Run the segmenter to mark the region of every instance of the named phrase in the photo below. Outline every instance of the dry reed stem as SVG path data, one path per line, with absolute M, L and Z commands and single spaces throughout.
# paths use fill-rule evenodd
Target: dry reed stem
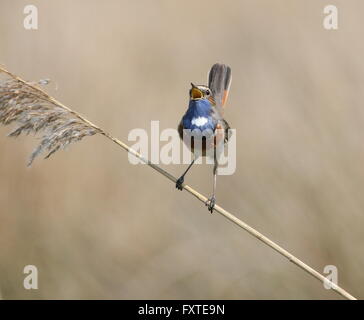
M 37 84 L 27 82 L 15 75 L 0 66 L 0 71 L 10 76 L 10 80 L 0 82 L 0 123 L 6 125 L 15 121 L 19 125 L 9 136 L 17 136 L 24 132 L 27 134 L 31 132 L 46 131 L 38 148 L 33 153 L 30 159 L 30 164 L 38 154 L 46 150 L 48 153 L 46 158 L 55 152 L 73 142 L 81 140 L 84 136 L 90 136 L 98 133 L 108 138 L 128 152 L 132 154 L 170 180 L 175 183 L 177 179 L 169 173 L 151 162 L 136 151 L 123 142 L 114 137 L 88 120 L 78 113 L 70 109 L 43 91 Z M 214 210 L 280 254 L 312 276 L 324 284 L 330 285 L 333 290 L 345 298 L 351 300 L 356 300 L 356 298 L 339 286 L 329 280 L 317 271 L 277 244 L 223 208 L 216 204 Z M 183 188 L 203 203 L 207 201 L 206 197 L 198 192 L 188 185 L 184 185 Z M 42 84 L 43 80 L 37 83 Z

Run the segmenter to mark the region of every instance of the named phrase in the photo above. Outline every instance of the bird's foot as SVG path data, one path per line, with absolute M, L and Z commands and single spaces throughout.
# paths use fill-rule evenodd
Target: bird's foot
M 206 206 L 208 206 L 208 210 L 212 213 L 213 213 L 214 208 L 216 201 L 216 200 L 215 196 L 213 196 L 209 198 L 205 203 Z
M 182 190 L 183 188 L 184 178 L 182 175 L 176 182 L 176 187 L 178 190 Z

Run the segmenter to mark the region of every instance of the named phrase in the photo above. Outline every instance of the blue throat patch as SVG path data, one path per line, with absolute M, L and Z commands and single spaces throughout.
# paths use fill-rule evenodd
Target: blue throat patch
M 216 126 L 216 120 L 211 116 L 212 110 L 211 102 L 207 99 L 201 99 L 199 100 L 192 100 L 190 101 L 188 109 L 183 118 L 183 128 L 193 130 L 197 129 L 198 130 L 203 131 L 208 129 L 213 131 Z

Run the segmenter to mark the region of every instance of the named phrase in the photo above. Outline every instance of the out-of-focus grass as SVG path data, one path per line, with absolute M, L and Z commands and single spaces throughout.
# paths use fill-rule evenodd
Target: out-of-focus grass
M 360 4 L 354 1 L 335 1 L 339 8 L 339 31 L 327 31 L 322 28 L 324 2 L 313 1 L 207 1 L 175 3 L 167 1 L 109 1 L 107 5 L 94 1 L 33 2 L 39 9 L 39 31 L 25 31 L 22 24 L 24 1 L 0 3 L 0 11 L 9 13 L 0 20 L 0 61 L 13 71 L 30 79 L 51 78 L 54 82 L 51 93 L 118 137 L 124 138 L 135 127 L 149 129 L 151 120 L 160 120 L 161 130 L 176 126 L 187 105 L 187 94 L 190 81 L 203 82 L 210 65 L 218 60 L 232 65 L 233 79 L 226 117 L 238 135 L 237 171 L 234 176 L 219 177 L 218 202 L 319 270 L 331 263 L 339 268 L 339 284 L 359 297 L 364 280 L 361 271 L 364 265 L 362 228 L 364 201 L 362 195 L 364 180 L 362 139 L 364 124 L 362 87 L 364 71 L 362 60 L 364 46 L 360 41 L 362 26 Z M 26 160 L 34 145 L 34 140 L 28 137 L 14 142 L 5 137 L 8 129 L 0 128 L 0 290 L 2 298 L 272 298 L 334 298 L 338 297 L 283 259 L 217 216 L 208 214 L 205 208 L 146 167 L 129 165 L 125 154 L 96 136 L 72 147 L 72 151 L 60 153 L 48 161 L 37 161 L 31 169 L 26 168 Z M 211 186 L 211 168 L 196 166 L 187 182 L 209 194 Z M 39 290 L 27 292 L 23 287 L 23 266 L 34 263 L 39 268 Z M 168 170 L 178 176 L 184 166 L 168 166 Z

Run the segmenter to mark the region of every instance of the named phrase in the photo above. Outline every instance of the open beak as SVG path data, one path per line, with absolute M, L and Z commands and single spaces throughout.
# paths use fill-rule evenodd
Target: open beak
M 201 99 L 203 96 L 203 94 L 201 90 L 196 87 L 192 82 L 191 84 L 192 87 L 191 92 L 191 99 L 195 100 L 196 99 Z

